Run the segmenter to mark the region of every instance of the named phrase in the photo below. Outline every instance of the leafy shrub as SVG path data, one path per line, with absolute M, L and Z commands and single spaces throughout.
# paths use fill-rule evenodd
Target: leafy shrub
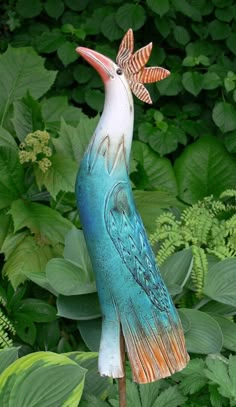
M 93 277 L 77 213 L 74 194 L 74 183 L 79 164 L 102 110 L 104 95 L 102 83 L 91 67 L 79 60 L 74 48 L 79 44 L 90 47 L 114 58 L 121 38 L 130 26 L 134 29 L 137 48 L 153 40 L 154 44 L 150 65 L 163 65 L 173 73 L 166 80 L 149 86 L 155 108 L 148 107 L 135 100 L 135 124 L 130 173 L 137 205 L 149 233 L 155 233 L 154 242 L 161 240 L 161 272 L 179 309 L 192 361 L 184 371 L 170 379 L 141 387 L 128 381 L 127 389 L 129 403 L 142 406 L 226 406 L 235 404 L 235 385 L 232 373 L 235 369 L 235 356 L 229 356 L 236 351 L 235 304 L 235 199 L 224 195 L 224 191 L 236 188 L 236 125 L 235 24 L 236 14 L 233 0 L 149 0 L 136 3 L 116 0 L 99 1 L 45 0 L 16 0 L 2 5 L 0 20 L 0 205 L 0 240 L 2 273 L 0 294 L 3 317 L 0 327 L 0 337 L 6 345 L 20 346 L 20 354 L 28 367 L 19 371 L 19 382 L 33 376 L 38 357 L 46 360 L 45 350 L 50 351 L 49 358 L 61 369 L 55 376 L 71 365 L 77 376 L 74 384 L 62 382 L 72 386 L 65 396 L 66 386 L 61 385 L 61 399 L 56 399 L 57 387 L 51 387 L 44 402 L 49 405 L 67 403 L 77 385 L 76 400 L 70 401 L 70 405 L 77 405 L 82 393 L 81 406 L 95 406 L 118 405 L 117 387 L 108 380 L 98 378 L 96 372 L 97 354 L 101 327 L 100 310 Z M 1 367 L 0 386 L 4 386 L 6 376 L 13 384 L 18 361 L 16 347 L 0 351 Z M 14 392 L 2 388 L 1 397 L 15 397 Z M 154 220 L 159 216 L 163 221 L 157 234 Z M 27 385 L 21 393 L 16 385 L 17 397 L 27 397 Z M 78 365 L 88 369 L 83 387 L 85 373 Z M 171 208 L 173 216 L 162 211 Z

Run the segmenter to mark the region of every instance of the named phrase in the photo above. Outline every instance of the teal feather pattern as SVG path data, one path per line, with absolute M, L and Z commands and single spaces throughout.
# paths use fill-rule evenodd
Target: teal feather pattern
M 86 152 L 81 163 L 76 183 L 76 195 L 80 218 L 93 268 L 103 317 L 102 332 L 99 354 L 99 371 L 101 375 L 117 378 L 124 376 L 120 347 L 120 334 L 123 333 L 127 351 L 131 366 L 134 380 L 139 383 L 145 383 L 160 379 L 184 368 L 189 358 L 187 353 L 180 319 L 165 285 L 162 279 L 146 234 L 144 226 L 135 205 L 129 180 L 129 161 L 133 130 L 133 103 L 130 80 L 135 81 L 135 77 L 127 67 L 133 51 L 133 34 L 130 29 L 122 42 L 123 44 L 119 51 L 119 58 L 124 60 L 122 66 L 116 64 L 105 56 L 86 48 L 79 47 L 78 51 L 99 73 L 105 85 L 105 101 L 103 113 Z M 133 60 L 140 70 L 143 65 L 137 65 L 136 57 L 141 60 L 142 49 Z M 144 61 L 147 62 L 147 50 L 144 46 Z M 128 49 L 123 49 L 127 45 Z

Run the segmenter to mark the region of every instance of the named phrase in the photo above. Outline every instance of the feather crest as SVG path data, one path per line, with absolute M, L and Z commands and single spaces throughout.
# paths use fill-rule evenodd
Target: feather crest
M 152 83 L 163 79 L 170 75 L 169 71 L 163 68 L 159 67 L 153 67 L 145 68 L 145 66 L 148 61 L 149 60 L 152 48 L 152 42 L 138 50 L 133 54 L 134 44 L 133 32 L 130 28 L 122 40 L 119 49 L 116 60 L 117 64 L 122 68 L 129 82 L 132 92 L 141 100 L 147 103 L 151 104 L 152 102 L 150 95 L 148 91 L 143 84 L 146 83 Z

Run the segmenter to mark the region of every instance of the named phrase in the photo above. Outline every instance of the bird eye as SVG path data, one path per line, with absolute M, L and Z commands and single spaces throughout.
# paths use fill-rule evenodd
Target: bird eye
M 119 67 L 116 72 L 118 75 L 122 75 L 122 71 Z

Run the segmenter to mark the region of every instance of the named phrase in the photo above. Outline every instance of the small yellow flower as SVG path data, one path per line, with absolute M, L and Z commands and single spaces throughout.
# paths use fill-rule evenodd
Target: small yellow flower
M 19 150 L 20 148 L 19 155 L 19 159 L 21 164 L 28 163 L 28 162 L 37 163 L 39 167 L 44 173 L 48 170 L 51 165 L 51 161 L 46 157 L 50 157 L 52 154 L 52 149 L 48 146 L 50 139 L 50 134 L 46 131 L 37 130 L 37 131 L 28 134 L 25 138 L 24 142 L 20 143 Z

